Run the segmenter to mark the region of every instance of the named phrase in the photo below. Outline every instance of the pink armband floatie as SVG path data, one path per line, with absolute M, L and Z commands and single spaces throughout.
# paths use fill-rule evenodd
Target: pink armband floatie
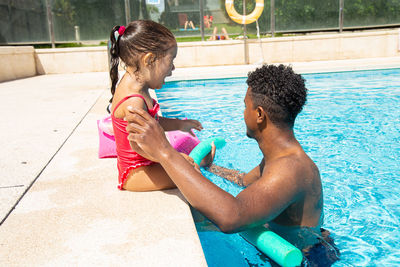
M 165 133 L 169 141 L 173 148 L 179 152 L 189 155 L 193 148 L 197 146 L 200 142 L 200 140 L 196 137 L 198 136 L 193 136 L 186 132 L 178 131 L 170 131 Z

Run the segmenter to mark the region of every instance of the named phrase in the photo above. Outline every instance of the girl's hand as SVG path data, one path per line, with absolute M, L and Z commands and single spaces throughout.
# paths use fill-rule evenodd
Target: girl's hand
M 181 125 L 180 129 L 181 131 L 190 133 L 193 136 L 195 136 L 193 132 L 190 130 L 195 129 L 201 131 L 203 128 L 200 122 L 196 120 L 181 120 Z

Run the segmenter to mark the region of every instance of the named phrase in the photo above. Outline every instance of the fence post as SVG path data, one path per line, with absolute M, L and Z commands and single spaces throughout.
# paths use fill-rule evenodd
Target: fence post
M 398 51 L 400 51 L 400 28 L 398 31 Z
M 244 48 L 244 62 L 245 64 L 249 64 L 248 46 L 247 43 L 247 32 L 246 25 L 244 22 L 243 26 Z M 246 16 L 246 0 L 243 0 L 243 16 Z
M 75 32 L 75 39 L 77 43 L 80 43 L 80 30 L 79 26 L 75 25 L 77 26 L 74 26 Z
M 49 31 L 49 35 L 52 47 L 53 48 L 55 48 L 55 37 L 54 30 L 53 19 L 51 7 L 51 1 L 53 0 L 46 0 L 47 16 L 48 25 Z
M 203 41 L 205 40 L 204 31 L 204 0 L 199 0 L 200 14 L 200 26 L 201 36 L 201 40 Z
M 343 30 L 343 26 L 344 12 L 344 0 L 339 0 L 339 31 L 341 34 Z
M 275 0 L 270 0 L 270 23 L 271 33 L 271 37 L 274 37 L 275 31 Z
M 124 1 L 125 3 L 125 13 L 126 25 L 131 21 L 130 10 L 130 0 L 126 0 Z

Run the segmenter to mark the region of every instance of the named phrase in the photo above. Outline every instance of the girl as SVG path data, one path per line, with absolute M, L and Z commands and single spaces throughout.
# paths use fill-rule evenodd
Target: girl
M 174 188 L 174 184 L 160 164 L 156 163 L 133 142 L 129 142 L 126 129 L 127 123 L 124 118 L 129 111 L 128 107 L 132 106 L 146 110 L 150 115 L 156 118 L 165 131 L 179 130 L 189 132 L 193 129 L 202 130 L 202 124 L 196 120 L 183 120 L 158 117 L 159 106 L 157 102 L 150 97 L 149 89 L 160 89 L 165 82 L 165 78 L 170 75 L 175 68 L 173 62 L 177 52 L 177 43 L 172 33 L 165 27 L 153 21 L 140 20 L 129 23 L 127 27 L 121 26 L 116 26 L 112 29 L 110 37 L 111 43 L 110 76 L 112 84 L 111 91 L 113 96 L 111 100 L 112 111 L 111 115 L 116 143 L 117 161 L 119 176 L 119 183 L 118 188 L 133 191 L 147 191 Z M 118 67 L 120 58 L 126 66 L 126 72 L 117 86 L 118 78 Z M 186 159 L 193 162 L 189 156 L 182 154 Z

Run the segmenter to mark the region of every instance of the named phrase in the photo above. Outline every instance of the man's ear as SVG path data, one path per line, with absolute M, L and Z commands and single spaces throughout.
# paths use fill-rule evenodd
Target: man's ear
M 266 122 L 266 118 L 267 116 L 265 110 L 264 111 L 263 107 L 259 106 L 256 109 L 257 119 L 257 123 L 260 124 Z
M 155 57 L 155 55 L 153 53 L 149 52 L 150 53 L 146 53 L 142 58 L 142 61 L 143 65 L 147 67 L 151 66 L 154 61 Z

